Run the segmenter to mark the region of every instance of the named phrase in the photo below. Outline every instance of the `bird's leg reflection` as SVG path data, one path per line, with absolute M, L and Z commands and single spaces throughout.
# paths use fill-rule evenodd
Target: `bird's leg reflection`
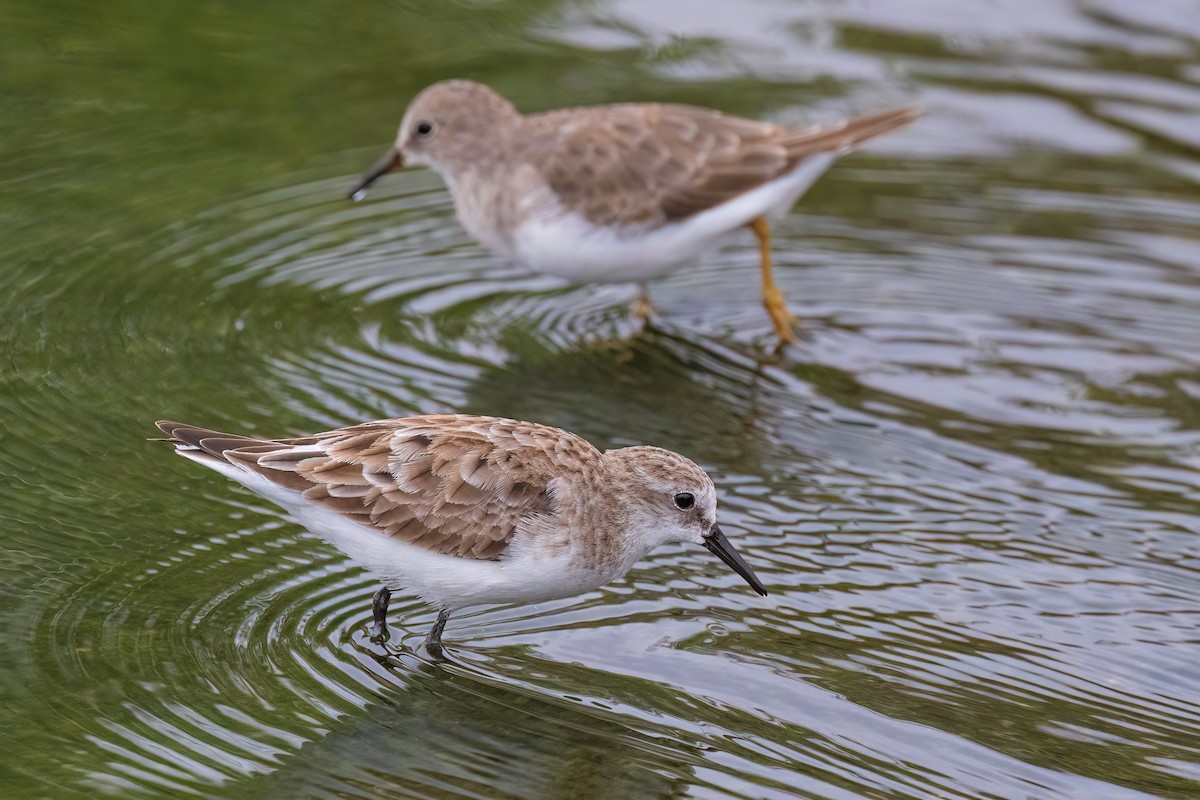
M 450 615 L 450 611 L 446 609 L 440 609 L 436 620 L 425 641 L 425 646 L 430 655 L 437 659 L 442 659 L 444 656 L 441 641 L 442 634 Z
M 386 587 L 381 587 L 373 596 L 372 607 L 374 621 L 370 631 L 371 639 L 387 641 L 390 636 L 386 621 L 386 615 L 391 595 L 390 590 Z

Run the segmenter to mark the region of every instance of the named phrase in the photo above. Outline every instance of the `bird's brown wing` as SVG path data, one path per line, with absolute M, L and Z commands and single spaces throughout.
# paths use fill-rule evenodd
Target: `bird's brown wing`
M 167 421 L 156 423 L 175 445 L 248 469 L 285 488 L 301 493 L 304 499 L 378 531 L 383 535 L 438 553 L 477 559 L 494 559 L 503 553 L 520 524 L 535 516 L 556 514 L 552 478 L 582 469 L 600 454 L 587 441 L 554 428 L 504 419 L 450 415 L 437 415 L 380 421 L 295 439 L 257 440 Z
M 721 204 L 796 169 L 804 159 L 820 153 L 843 150 L 912 122 L 920 113 L 918 109 L 906 108 L 839 122 L 798 129 L 728 115 L 708 109 L 681 105 L 632 104 L 562 110 L 527 117 L 523 132 L 526 158 L 532 159 L 563 206 L 599 225 L 652 225 L 683 219 Z

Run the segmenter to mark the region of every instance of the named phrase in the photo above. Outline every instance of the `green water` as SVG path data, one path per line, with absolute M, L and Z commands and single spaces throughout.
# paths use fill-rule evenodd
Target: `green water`
M 1200 16 L 1190 0 L 963 0 L 514 3 L 0 2 L 0 793 L 6 798 L 100 797 L 369 798 L 1131 798 L 1200 796 Z M 451 621 L 447 663 L 431 663 L 417 647 L 434 615 L 414 599 L 395 598 L 390 652 L 367 639 L 373 581 L 265 503 L 147 440 L 160 416 L 277 437 L 370 419 L 447 410 L 513 416 L 574 429 L 602 447 L 651 442 L 695 457 L 718 481 L 723 525 L 772 592 L 760 599 L 702 549 L 664 549 L 606 590 L 537 607 L 483 610 Z M 454 75 L 487 81 L 524 108 L 658 98 L 799 123 L 919 101 L 932 113 L 917 126 L 841 161 L 775 230 L 779 279 L 808 332 L 803 344 L 778 357 L 758 297 L 754 244 L 748 233 L 653 290 L 662 317 L 642 334 L 626 317 L 633 287 L 569 288 L 503 265 L 464 236 L 440 181 L 420 170 L 387 177 L 363 204 L 343 200 L 349 183 L 389 142 L 406 100 L 427 83 Z

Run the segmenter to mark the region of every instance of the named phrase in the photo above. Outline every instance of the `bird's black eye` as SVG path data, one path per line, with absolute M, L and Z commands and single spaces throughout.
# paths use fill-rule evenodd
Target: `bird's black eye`
M 421 121 L 416 124 L 415 129 L 417 135 L 423 137 L 428 136 L 433 132 L 434 128 L 433 123 L 426 121 Z
M 693 494 L 685 492 L 674 494 L 673 500 L 678 509 L 686 510 L 692 508 L 695 502 L 695 499 Z

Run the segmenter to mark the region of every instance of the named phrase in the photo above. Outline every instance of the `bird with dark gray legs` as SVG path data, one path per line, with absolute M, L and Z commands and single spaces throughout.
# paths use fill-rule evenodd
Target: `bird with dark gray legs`
M 384 584 L 374 597 L 372 636 L 386 641 L 388 604 L 394 590 L 415 594 L 439 611 L 425 644 L 432 655 L 440 656 L 442 632 L 452 612 L 471 606 L 537 602 L 589 592 L 620 577 L 655 547 L 680 541 L 706 547 L 763 596 L 766 588 L 717 525 L 715 484 L 699 466 L 677 453 L 654 447 L 626 447 L 602 452 L 577 435 L 551 427 L 508 419 L 459 415 L 435 415 L 376 421 L 298 438 L 266 439 L 230 434 L 167 420 L 156 423 L 178 454 L 218 471 L 284 508 L 302 525 L 349 556 Z

